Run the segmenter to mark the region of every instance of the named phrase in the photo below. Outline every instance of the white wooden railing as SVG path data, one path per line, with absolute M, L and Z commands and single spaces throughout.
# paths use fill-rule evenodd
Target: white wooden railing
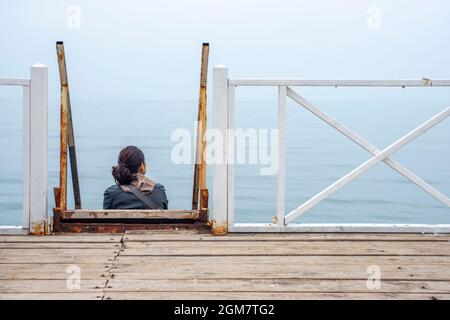
M 33 234 L 42 234 L 46 233 L 48 228 L 47 207 L 47 147 L 48 127 L 47 123 L 48 109 L 48 71 L 47 66 L 40 64 L 36 64 L 31 67 L 30 78 L 26 79 L 0 78 L 0 85 L 15 86 L 23 86 L 23 198 L 22 225 L 17 228 Z M 6 226 L 1 226 L 1 230 L 4 231 L 14 227 Z
M 319 109 L 291 88 L 295 86 L 321 87 L 341 87 L 345 86 L 360 87 L 450 87 L 450 80 L 323 80 L 271 79 L 229 79 L 227 67 L 220 65 L 214 68 L 213 81 L 213 123 L 214 129 L 220 131 L 223 137 L 223 159 L 227 159 L 226 163 L 215 163 L 213 179 L 213 208 L 211 220 L 215 233 L 238 232 L 429 232 L 434 233 L 439 232 L 446 233 L 450 232 L 450 224 L 300 224 L 292 223 L 295 219 L 309 210 L 338 190 L 355 179 L 378 163 L 382 161 L 435 198 L 450 209 L 450 201 L 448 197 L 404 167 L 389 157 L 394 153 L 434 126 L 447 118 L 450 114 L 450 107 L 448 107 L 386 148 L 381 150 Z M 265 223 L 234 223 L 234 161 L 230 161 L 234 155 L 234 136 L 228 133 L 234 129 L 234 94 L 236 86 L 278 86 L 279 161 L 277 203 L 277 210 L 272 221 Z M 368 160 L 290 212 L 286 212 L 285 205 L 285 125 L 286 97 L 290 98 L 370 153 L 373 157 Z

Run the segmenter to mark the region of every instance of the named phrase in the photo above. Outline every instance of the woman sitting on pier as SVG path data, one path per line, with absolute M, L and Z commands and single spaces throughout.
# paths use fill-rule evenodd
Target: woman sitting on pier
M 145 176 L 146 172 L 146 166 L 144 154 L 140 149 L 134 146 L 128 146 L 120 151 L 118 159 L 118 164 L 112 168 L 112 174 L 115 180 L 116 184 L 106 189 L 104 196 L 103 209 L 168 209 L 168 202 L 165 191 L 164 186 L 151 180 Z

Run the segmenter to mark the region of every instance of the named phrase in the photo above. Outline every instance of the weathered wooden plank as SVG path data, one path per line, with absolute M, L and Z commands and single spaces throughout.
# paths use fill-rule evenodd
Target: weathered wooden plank
M 290 299 L 297 300 L 322 300 L 337 299 L 380 300 L 446 300 L 450 299 L 450 294 L 408 294 L 386 293 L 301 293 L 279 292 L 189 292 L 106 292 L 104 299 L 109 300 L 115 300 L 119 299 L 124 300 L 187 300 L 193 299 L 198 300 L 231 300 L 235 299 L 240 300 L 286 300 Z
M 52 255 L 44 256 L 40 255 L 22 256 L 14 255 L 16 256 L 3 256 L 0 260 L 0 269 L 2 264 L 95 264 L 110 263 L 113 259 L 113 255 L 100 255 L 102 256 L 94 255 Z
M 192 219 L 194 220 L 199 219 L 199 210 L 93 210 L 83 209 L 81 210 L 68 210 L 63 212 L 63 219 Z
M 349 255 L 353 256 L 362 255 L 409 255 L 428 256 L 435 255 L 450 256 L 450 242 L 410 242 L 406 245 L 396 242 L 348 242 L 344 241 L 336 242 L 312 242 L 306 241 L 284 242 L 273 241 L 269 242 L 259 242 L 255 241 L 250 243 L 233 241 L 223 242 L 216 242 L 206 241 L 199 245 L 198 242 L 167 242 L 125 243 L 124 247 L 126 248 L 120 255 L 133 255 L 137 256 L 154 255 L 181 255 L 190 256 L 213 255 L 243 255 L 247 256 L 256 255 Z
M 101 300 L 103 296 L 103 293 L 91 292 L 84 293 L 76 292 L 65 292 L 63 293 L 0 293 L 0 300 Z
M 26 298 L 97 299 L 103 297 L 115 299 L 163 298 L 186 299 L 231 299 L 301 299 L 305 298 L 318 299 L 393 299 L 402 298 L 413 299 L 450 298 L 450 256 L 447 252 L 450 244 L 445 237 L 413 235 L 364 235 L 295 235 L 246 235 L 219 237 L 183 232 L 173 233 L 159 232 L 150 234 L 128 234 L 124 237 L 147 237 L 141 243 L 137 239 L 126 240 L 122 250 L 121 236 L 114 238 L 109 235 L 40 237 L 9 237 L 12 241 L 0 241 L 0 297 L 4 299 Z M 73 292 L 67 287 L 68 269 L 72 264 L 81 268 L 82 292 Z M 381 289 L 372 291 L 366 287 L 372 266 L 379 266 L 381 274 Z M 273 252 L 279 255 L 266 255 Z
M 327 256 L 230 256 L 223 257 L 205 256 L 191 257 L 173 256 L 169 257 L 133 256 L 122 256 L 118 255 L 112 273 L 118 279 L 204 279 L 213 278 L 217 279 L 272 278 L 339 279 L 367 279 L 371 273 L 367 271 L 369 266 L 379 266 L 383 280 L 450 280 L 450 259 L 446 257 L 398 257 L 362 256 L 353 257 Z M 211 266 L 215 267 L 207 269 L 203 266 Z
M 15 270 L 19 272 L 30 270 L 41 271 L 45 270 L 46 271 L 52 272 L 64 270 L 73 264 L 67 263 L 55 264 L 51 263 L 47 264 L 40 264 L 38 269 L 34 264 L 16 264 L 12 263 L 10 264 L 0 264 L 0 271 Z M 101 263 L 94 264 L 88 263 L 90 264 L 79 264 L 80 268 L 84 270 L 89 271 L 102 270 L 102 268 L 106 266 L 110 266 L 110 264 L 106 264 L 99 262 Z
M 0 255 L 2 258 L 7 257 L 13 257 L 17 256 L 22 257 L 25 259 L 32 258 L 36 256 L 45 256 L 49 257 L 64 256 L 75 256 L 79 257 L 82 256 L 105 257 L 112 257 L 118 253 L 119 248 L 114 248 L 106 249 L 108 248 L 98 249 L 76 249 L 63 249 L 57 248 L 59 249 L 0 249 Z
M 128 230 L 145 230 L 150 231 L 163 229 L 176 231 L 181 229 L 200 230 L 207 232 L 209 232 L 210 228 L 201 218 L 198 220 L 185 220 L 181 221 L 177 220 L 167 220 L 163 219 L 154 224 L 155 220 L 152 220 L 152 223 L 143 223 L 141 222 L 128 220 L 127 222 L 121 221 L 111 222 L 107 220 L 91 220 L 89 223 L 85 222 L 75 222 L 75 219 L 68 223 L 66 222 L 61 224 L 61 228 L 64 232 L 77 233 L 83 232 L 94 233 L 122 233 Z
M 0 293 L 40 293 L 45 292 L 49 293 L 66 292 L 96 292 L 101 293 L 106 283 L 107 279 L 87 280 L 80 280 L 80 289 L 70 288 L 68 284 L 72 284 L 71 280 L 64 279 L 62 280 L 0 280 Z
M 67 272 L 74 264 L 41 264 L 37 265 L 32 263 L 30 264 L 19 264 L 0 264 L 0 279 L 6 280 L 7 278 L 14 277 L 20 279 L 52 279 L 53 274 L 56 280 L 60 277 L 67 278 L 68 273 Z M 97 274 L 102 275 L 112 267 L 112 263 L 85 264 L 78 263 L 76 265 L 79 267 L 83 278 L 91 274 Z
M 42 249 L 96 249 L 116 249 L 122 246 L 120 243 L 109 242 L 111 243 L 87 243 L 83 242 L 79 243 L 73 242 L 66 243 L 58 242 L 30 242 L 26 243 L 22 242 L 10 242 L 8 243 L 4 242 L 0 242 L 0 249 L 16 250 L 19 249 L 37 250 Z
M 273 233 L 269 234 L 265 233 L 249 234 L 229 234 L 226 236 L 214 236 L 210 234 L 198 234 L 191 231 L 183 231 L 173 232 L 162 231 L 158 232 L 138 231 L 130 231 L 125 234 L 124 241 L 129 242 L 167 241 L 269 241 L 330 241 L 334 242 L 341 241 L 427 241 L 450 242 L 450 235 L 446 234 L 439 235 L 425 234 L 313 234 L 295 233 L 279 234 Z
M 112 243 L 110 242 L 120 243 L 122 239 L 122 235 L 95 234 L 81 234 L 77 235 L 62 235 L 40 236 L 0 236 L 0 243 L 27 243 L 31 242 L 50 243 L 60 242 L 65 243 Z
M 71 270 L 67 268 L 57 271 L 39 270 L 34 266 L 34 271 L 32 270 L 23 271 L 19 272 L 15 270 L 0 270 L 0 280 L 65 280 L 71 275 L 67 272 Z M 78 265 L 81 269 L 81 276 L 83 280 L 94 280 L 98 279 L 107 278 L 108 274 L 108 268 L 100 268 L 96 271 L 88 271 L 84 270 L 82 266 Z M 41 268 L 40 264 L 38 268 L 39 269 Z
M 123 280 L 114 278 L 109 281 L 106 290 L 107 292 L 114 291 L 155 292 L 182 292 L 186 291 L 205 292 L 297 292 L 311 293 L 309 292 L 362 293 L 368 293 L 372 292 L 385 293 L 393 292 L 400 293 L 440 293 L 445 294 L 450 293 L 450 281 L 393 281 L 389 280 L 381 281 L 379 290 L 369 287 L 366 280 L 339 280 L 333 279 L 329 280 L 315 279 L 198 279 L 176 280 Z

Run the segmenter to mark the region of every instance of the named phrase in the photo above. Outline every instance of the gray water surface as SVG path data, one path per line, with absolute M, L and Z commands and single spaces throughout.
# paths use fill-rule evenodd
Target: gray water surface
M 171 141 L 171 133 L 178 128 L 185 128 L 193 132 L 197 101 L 72 101 L 83 208 L 102 208 L 103 191 L 112 184 L 111 166 L 115 164 L 118 153 L 123 146 L 133 144 L 143 149 L 147 158 L 148 176 L 166 186 L 171 208 L 189 208 L 191 200 L 193 165 L 173 165 L 170 157 L 172 148 L 176 142 Z M 450 223 L 450 210 L 381 162 L 363 175 L 299 218 L 294 222 L 363 223 Z M 293 102 L 288 100 L 287 110 L 286 147 L 286 210 L 290 211 L 368 159 L 370 154 Z M 421 102 L 406 101 L 380 102 L 369 101 L 314 101 L 317 105 L 379 148 L 384 148 L 449 105 L 449 101 Z M 22 108 L 20 100 L 0 100 L 0 221 L 0 225 L 21 225 L 22 185 Z M 395 154 L 393 158 L 445 194 L 450 196 L 450 124 L 448 119 Z M 238 165 L 235 171 L 237 222 L 271 222 L 276 208 L 276 176 L 260 176 L 260 165 Z M 236 126 L 243 128 L 277 128 L 277 103 L 273 101 L 237 101 L 236 106 Z M 49 214 L 54 203 L 52 188 L 58 184 L 59 103 L 51 100 L 49 111 Z M 73 207 L 73 195 L 69 184 L 69 207 Z M 212 188 L 211 177 L 212 167 L 208 167 L 209 187 Z

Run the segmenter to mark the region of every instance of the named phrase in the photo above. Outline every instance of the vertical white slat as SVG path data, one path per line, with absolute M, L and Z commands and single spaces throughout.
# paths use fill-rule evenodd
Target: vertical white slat
M 233 226 L 235 221 L 234 190 L 234 182 L 235 144 L 234 132 L 235 126 L 235 86 L 229 86 L 228 91 L 228 115 L 227 138 L 227 149 L 228 179 L 227 213 L 228 221 L 228 227 Z
M 47 147 L 48 127 L 48 71 L 47 66 L 40 64 L 36 64 L 31 67 L 30 109 L 30 172 L 29 176 L 30 200 L 30 234 L 45 234 L 47 231 Z
M 277 197 L 277 226 L 284 226 L 285 224 L 284 218 L 285 214 L 285 180 L 286 176 L 285 159 L 285 133 L 286 127 L 285 123 L 286 113 L 286 104 L 287 86 L 278 86 L 278 116 L 279 138 L 279 156 L 278 161 L 279 161 Z
M 30 86 L 23 86 L 23 135 L 22 139 L 23 143 L 23 196 L 22 219 L 22 229 L 29 229 L 30 215 Z
M 214 132 L 220 134 L 222 139 L 220 146 L 220 150 L 214 150 L 219 153 L 215 160 L 213 178 L 213 209 L 211 222 L 213 234 L 226 234 L 228 225 L 227 219 L 228 205 L 228 179 L 227 152 L 227 138 L 228 116 L 228 67 L 221 65 L 216 65 L 213 70 L 213 126 Z

